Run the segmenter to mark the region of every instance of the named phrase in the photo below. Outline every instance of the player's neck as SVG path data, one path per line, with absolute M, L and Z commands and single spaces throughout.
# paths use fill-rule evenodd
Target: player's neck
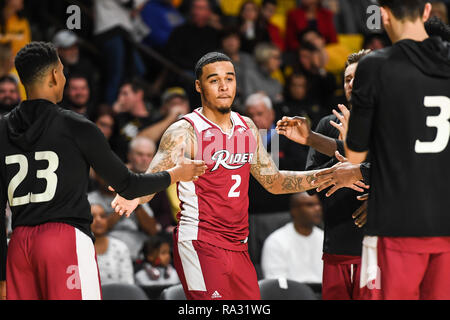
M 207 107 L 202 106 L 204 107 L 201 108 L 201 113 L 207 118 L 215 124 L 219 126 L 224 132 L 228 132 L 232 127 L 233 125 L 231 119 L 231 112 L 225 114 Z
M 27 100 L 34 100 L 38 99 L 47 100 L 55 104 L 59 103 L 58 102 L 57 99 L 54 95 L 53 93 L 47 92 L 44 90 L 36 88 L 29 88 L 26 90 L 27 96 Z
M 417 22 L 408 22 L 408 21 L 401 25 L 400 28 L 399 32 L 393 36 L 392 42 L 395 43 L 402 40 L 408 39 L 420 42 L 425 40 L 425 39 L 429 38 L 429 35 L 427 34 L 423 24 L 420 20 L 415 21 Z

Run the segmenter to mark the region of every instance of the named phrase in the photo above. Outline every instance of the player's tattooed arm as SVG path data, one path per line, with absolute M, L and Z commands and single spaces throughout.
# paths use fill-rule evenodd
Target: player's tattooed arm
M 251 129 L 257 142 L 257 149 L 251 165 L 251 173 L 256 180 L 268 191 L 274 194 L 281 194 L 301 192 L 315 188 L 326 182 L 325 178 L 315 177 L 315 173 L 319 172 L 319 170 L 311 171 L 280 171 L 275 164 L 273 160 L 266 150 L 262 143 L 257 127 L 250 118 L 244 117 L 247 123 Z
M 177 163 L 177 159 L 184 153 L 184 158 L 193 159 L 196 149 L 196 139 L 194 129 L 187 121 L 178 121 L 170 126 L 163 135 L 157 152 L 152 161 L 146 173 L 152 173 L 167 170 L 174 167 Z M 128 217 L 133 212 L 138 205 L 150 201 L 154 196 L 154 194 L 131 200 L 127 200 L 117 195 L 111 204 L 115 211 L 121 215 L 125 213 Z M 207 169 L 205 165 L 203 169 Z

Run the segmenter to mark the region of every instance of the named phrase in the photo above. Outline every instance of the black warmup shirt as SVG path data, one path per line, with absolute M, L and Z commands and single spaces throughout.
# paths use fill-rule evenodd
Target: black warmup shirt
M 351 113 L 347 142 L 349 149 L 360 152 L 370 149 L 371 157 L 371 184 L 366 235 L 402 237 L 450 236 L 450 148 L 449 144 L 450 130 L 450 45 L 439 38 L 429 38 L 422 42 L 403 40 L 396 43 L 392 47 L 377 51 L 360 60 L 356 73 L 353 89 L 353 107 Z
M 150 175 L 142 175 L 131 173 L 112 151 L 100 130 L 90 121 L 71 111 L 65 110 L 46 100 L 26 100 L 0 120 L 0 221 L 4 220 L 5 205 L 8 199 L 12 213 L 12 228 L 19 226 L 32 226 L 50 222 L 62 222 L 76 227 L 91 237 L 90 226 L 92 219 L 89 203 L 87 199 L 88 173 L 91 166 L 103 179 L 125 198 L 130 199 L 164 190 L 170 183 L 170 175 L 166 171 Z M 4 233 L 0 241 L 0 280 L 4 279 L 6 240 Z
M 357 196 L 362 194 L 351 189 L 346 188 L 342 188 L 329 197 L 324 196 L 329 189 L 323 191 L 318 194 L 322 204 L 324 217 L 324 240 L 323 251 L 329 254 L 333 254 L 357 256 L 361 255 L 362 241 L 364 233 L 362 229 L 356 226 L 352 217 L 353 212 L 361 206 L 362 202 L 357 200 Z M 331 167 L 339 161 L 334 157 L 329 157 L 310 147 L 307 160 L 306 170 L 313 170 Z M 332 114 L 321 119 L 315 131 L 323 135 L 336 139 L 339 137 L 339 131 L 329 123 L 331 119 L 339 124 L 338 118 Z M 336 140 L 339 152 L 344 155 L 343 141 Z M 307 192 L 310 194 L 316 193 L 314 189 Z

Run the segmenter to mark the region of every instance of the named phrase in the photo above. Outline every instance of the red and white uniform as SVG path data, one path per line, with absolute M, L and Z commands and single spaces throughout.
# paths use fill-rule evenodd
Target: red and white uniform
M 204 160 L 207 166 L 206 173 L 194 182 L 178 182 L 178 195 L 181 202 L 181 210 L 178 215 L 179 222 L 175 236 L 174 261 L 188 299 L 206 299 L 210 298 L 235 299 L 259 299 L 259 292 L 255 271 L 247 252 L 248 224 L 248 188 L 251 163 L 256 155 L 256 139 L 245 121 L 238 113 L 231 112 L 232 130 L 228 133 L 223 132 L 220 127 L 209 120 L 202 114 L 200 108 L 183 117 L 194 127 L 197 139 L 197 150 L 196 159 Z M 212 259 L 211 252 L 215 252 L 215 258 L 222 257 L 222 262 Z

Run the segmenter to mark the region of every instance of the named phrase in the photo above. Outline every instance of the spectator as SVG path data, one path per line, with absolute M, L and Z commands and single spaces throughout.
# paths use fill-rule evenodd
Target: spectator
M 111 138 L 113 134 L 115 126 L 115 121 L 114 114 L 110 107 L 108 105 L 104 104 L 98 107 L 92 118 L 92 120 L 102 132 L 107 140 L 110 141 Z
M 162 104 L 159 111 L 161 120 L 155 124 L 147 128 L 142 130 L 139 135 L 144 136 L 154 141 L 158 142 L 165 130 L 173 123 L 179 119 L 184 115 L 191 111 L 189 101 L 186 93 L 184 89 L 180 87 L 173 87 L 168 89 L 161 95 Z
M 106 84 L 105 100 L 110 106 L 116 100 L 121 82 L 127 77 L 138 76 L 142 76 L 146 73 L 146 68 L 138 52 L 134 47 L 132 35 L 137 31 L 133 22 L 140 5 L 142 5 L 142 1 L 104 0 L 93 0 L 95 17 L 94 24 L 94 34 L 105 58 L 106 70 L 105 80 Z M 126 7 L 134 4 L 134 7 Z M 126 61 L 129 61 L 125 69 Z M 130 73 L 127 76 L 126 71 Z
M 197 60 L 202 56 L 208 52 L 218 49 L 219 36 L 218 31 L 209 25 L 212 12 L 208 0 L 193 0 L 190 7 L 189 20 L 185 23 L 175 28 L 169 38 L 167 45 L 167 52 L 170 59 L 181 68 L 188 73 L 193 75 L 193 71 Z
M 315 45 L 309 42 L 304 41 L 298 51 L 298 58 L 293 67 L 294 72 L 304 73 L 307 77 L 309 85 L 308 98 L 319 101 L 324 106 L 330 105 L 337 87 L 336 80 L 333 74 L 326 71 L 322 53 Z
M 90 89 L 88 81 L 86 77 L 82 75 L 73 75 L 67 79 L 66 85 L 65 94 L 63 105 L 68 109 L 75 112 L 80 114 L 88 118 L 88 112 L 91 111 L 89 106 L 90 98 Z
M 20 100 L 26 100 L 26 94 L 24 86 L 21 83 L 14 65 L 14 58 L 12 54 L 11 47 L 11 43 L 0 43 L 0 77 L 9 76 L 13 77 L 18 85 L 19 89 L 20 96 Z
M 64 75 L 68 78 L 74 75 L 83 76 L 88 80 L 89 88 L 93 88 L 93 93 L 99 89 L 99 73 L 97 68 L 93 64 L 89 58 L 80 53 L 80 49 L 78 36 L 72 31 L 68 30 L 60 30 L 53 36 L 52 42 L 58 50 L 58 54 L 64 66 Z
M 282 170 L 297 170 L 305 167 L 308 150 L 307 148 L 289 140 L 286 137 L 278 135 L 275 130 L 275 113 L 273 109 L 272 104 L 268 96 L 260 93 L 255 93 L 248 97 L 245 104 L 246 107 L 245 112 L 254 122 L 257 127 L 260 131 L 261 139 L 268 152 L 270 152 L 275 161 L 279 160 L 278 167 Z M 249 213 L 254 214 L 288 211 L 288 195 L 274 195 L 268 192 L 251 176 L 249 187 L 249 197 L 250 201 L 249 208 Z
M 240 10 L 239 17 L 239 26 L 241 37 L 241 49 L 249 54 L 253 54 L 256 46 L 260 43 L 267 42 L 271 41 L 268 31 L 266 27 L 266 23 L 261 14 L 258 5 L 251 0 L 248 0 L 243 3 Z
M 282 84 L 271 76 L 275 72 L 279 71 L 281 63 L 281 52 L 275 45 L 267 43 L 262 43 L 257 46 L 255 50 L 255 59 L 258 65 L 256 69 L 252 70 L 245 74 L 244 83 L 245 97 L 257 92 L 263 92 L 269 96 L 273 103 L 277 103 L 282 101 L 282 93 L 283 89 Z
M 18 84 L 16 80 L 11 76 L 7 75 L 0 78 L 0 118 L 5 114 L 10 111 L 20 103 L 20 98 Z
M 297 50 L 300 45 L 298 36 L 300 32 L 308 28 L 317 30 L 325 39 L 327 43 L 337 43 L 337 36 L 334 24 L 334 20 L 332 12 L 322 7 L 319 0 L 301 0 L 301 7 L 291 10 L 288 14 L 286 32 L 286 46 L 288 50 Z
M 170 123 L 165 126 L 157 126 L 153 128 L 152 126 L 156 124 L 161 120 L 161 116 L 154 108 L 151 103 L 145 100 L 145 84 L 139 80 L 135 79 L 126 81 L 121 86 L 118 99 L 113 106 L 113 110 L 118 114 L 116 118 L 117 122 L 118 131 L 112 142 L 115 153 L 125 162 L 127 161 L 128 145 L 130 141 L 140 133 L 143 129 L 148 128 L 152 135 L 152 140 L 157 141 L 161 136 Z
M 157 236 L 153 236 L 144 244 L 143 251 L 145 259 L 142 270 L 138 271 L 135 276 L 136 284 L 145 286 L 156 285 L 171 285 L 178 284 L 180 281 L 176 271 L 171 264 L 171 250 L 169 241 Z
M 172 4 L 172 0 L 153 0 L 147 2 L 141 11 L 141 15 L 143 20 L 151 30 L 148 36 L 144 38 L 143 42 L 148 45 L 157 49 L 160 50 L 165 46 L 173 29 L 184 23 L 184 18 L 176 9 Z
M 241 43 L 239 30 L 234 28 L 229 28 L 224 30 L 222 34 L 221 41 L 222 51 L 231 58 L 232 61 L 235 68 L 236 76 L 237 90 L 235 100 L 234 102 L 237 107 L 238 111 L 243 112 L 244 103 L 244 99 L 243 95 L 245 94 L 244 83 L 245 85 L 245 76 L 249 71 L 250 69 L 254 70 L 257 68 L 256 63 L 253 57 L 247 53 L 241 51 L 240 48 Z
M 292 195 L 290 203 L 290 211 L 293 221 L 272 233 L 265 241 L 262 251 L 262 267 L 264 278 L 286 278 L 300 282 L 315 283 L 321 283 L 323 264 L 321 257 L 324 237 L 323 231 L 316 226 L 321 222 L 322 212 L 320 201 L 317 195 L 311 196 L 305 192 Z
M 288 77 L 285 89 L 285 100 L 278 107 L 278 118 L 285 116 L 300 116 L 308 118 L 310 120 L 312 127 L 315 127 L 328 110 L 324 110 L 320 105 L 319 101 L 315 100 L 308 96 L 309 85 L 307 77 L 302 73 L 293 73 Z
M 31 41 L 31 34 L 28 20 L 22 15 L 23 5 L 23 0 L 5 0 L 0 2 L 0 43 L 11 43 L 12 56 L 14 57 L 21 48 Z
M 369 49 L 373 51 L 385 48 L 386 47 L 391 44 L 391 43 L 386 33 L 381 34 L 375 33 L 371 33 L 373 34 L 369 34 L 364 37 L 363 48 L 365 50 Z
M 95 248 L 97 255 L 97 259 L 101 282 L 102 285 L 113 283 L 119 283 L 134 284 L 133 267 L 128 248 L 123 242 L 107 235 L 107 219 L 105 210 L 102 205 L 91 202 L 91 212 L 93 216 L 93 220 L 91 227 L 93 233 L 96 239 L 95 244 Z
M 266 24 L 266 29 L 269 35 L 271 42 L 277 46 L 281 51 L 285 51 L 285 41 L 282 36 L 279 27 L 272 23 L 271 20 L 276 12 L 277 4 L 277 0 L 263 0 L 261 9 L 261 13 L 265 26 Z
M 140 206 L 131 214 L 129 218 L 116 214 L 111 207 L 111 202 L 114 198 L 114 193 L 108 190 L 108 185 L 95 173 L 95 179 L 97 183 L 97 187 L 96 190 L 89 193 L 88 198 L 89 202 L 102 205 L 107 214 L 106 221 L 110 236 L 120 240 L 127 245 L 132 261 L 134 261 L 139 258 L 139 254 L 145 241 L 147 240 L 149 235 L 153 235 L 157 233 L 156 225 L 156 221 L 153 217 L 153 211 L 146 205 Z
M 432 10 L 430 16 L 431 17 L 436 17 L 443 21 L 446 24 L 448 24 L 448 17 L 449 19 L 447 7 L 444 2 L 440 1 L 432 1 Z

